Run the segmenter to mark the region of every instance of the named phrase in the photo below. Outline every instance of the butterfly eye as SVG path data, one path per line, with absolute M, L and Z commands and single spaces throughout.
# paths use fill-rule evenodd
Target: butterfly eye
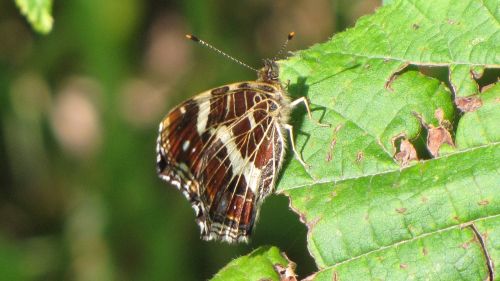
M 278 80 L 279 78 L 279 68 L 277 64 L 273 61 L 269 69 L 269 77 L 273 80 Z
M 276 110 L 277 108 L 277 104 L 273 102 L 272 104 L 271 102 L 270 110 L 271 112 Z

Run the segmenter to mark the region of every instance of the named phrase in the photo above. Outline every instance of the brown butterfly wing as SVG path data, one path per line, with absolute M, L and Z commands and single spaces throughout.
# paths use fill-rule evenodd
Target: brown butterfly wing
M 282 120 L 279 114 L 273 114 L 282 106 L 275 98 L 275 91 L 281 90 L 261 83 L 245 82 L 226 86 L 205 92 L 183 103 L 171 111 L 160 125 L 160 134 L 158 140 L 158 152 L 157 169 L 161 178 L 177 186 L 186 196 L 195 209 L 203 240 L 222 240 L 230 242 L 246 241 L 251 232 L 262 199 L 274 189 L 275 179 L 283 160 L 284 140 L 281 127 Z

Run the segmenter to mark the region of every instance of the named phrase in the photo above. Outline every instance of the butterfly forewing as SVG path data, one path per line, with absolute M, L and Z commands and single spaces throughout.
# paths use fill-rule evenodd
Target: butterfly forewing
M 157 169 L 161 177 L 181 189 L 195 209 L 203 240 L 221 240 L 229 242 L 246 241 L 252 230 L 262 199 L 274 189 L 276 176 L 282 164 L 285 143 L 282 126 L 287 121 L 286 108 L 288 102 L 280 84 L 250 81 L 228 85 L 205 92 L 185 102 L 173 109 L 161 123 L 157 149 L 158 154 Z

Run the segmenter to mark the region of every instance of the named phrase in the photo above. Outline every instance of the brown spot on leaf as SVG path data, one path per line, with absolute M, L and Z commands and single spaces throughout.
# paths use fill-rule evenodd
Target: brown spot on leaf
M 452 139 L 451 135 L 449 131 L 452 127 L 450 122 L 444 119 L 444 111 L 439 107 L 435 112 L 435 116 L 439 123 L 438 128 L 431 124 L 427 124 L 423 118 L 423 116 L 417 113 L 413 113 L 420 121 L 423 127 L 424 127 L 428 130 L 427 141 L 426 145 L 428 150 L 434 158 L 435 157 L 439 156 L 439 150 L 443 144 L 447 144 L 454 147 L 454 143 Z
M 455 104 L 456 104 L 458 109 L 459 109 L 463 112 L 471 112 L 475 111 L 483 105 L 483 103 L 481 99 L 476 95 L 472 96 L 466 97 L 457 97 L 455 100 Z
M 487 200 L 483 200 L 477 203 L 480 205 L 483 206 L 489 205 L 487 204 L 491 203 Z
M 397 212 L 401 214 L 405 213 L 407 210 L 407 208 L 402 208 L 404 207 L 400 208 L 397 208 L 396 211 Z
M 427 197 L 426 196 L 422 196 L 421 199 L 421 200 L 423 203 L 427 203 L 429 201 Z
M 333 281 L 340 281 L 340 279 L 338 275 L 338 273 L 339 272 L 335 271 L 333 277 Z
M 335 139 L 334 138 L 330 144 L 327 154 L 326 159 L 324 159 L 328 162 L 330 162 L 332 160 L 333 156 L 333 151 L 335 147 L 337 140 Z
M 428 251 L 426 247 L 423 247 L 422 249 L 422 253 L 425 257 L 426 256 L 428 255 Z
M 330 144 L 326 157 L 325 161 L 329 162 L 332 160 L 333 156 L 333 152 L 337 142 L 337 134 L 339 130 L 343 127 L 343 124 L 338 124 L 340 125 L 336 126 L 333 132 L 333 135 L 332 140 L 330 143 Z
M 362 161 L 364 158 L 364 153 L 361 151 L 359 151 L 356 156 L 356 162 L 358 162 L 358 163 Z
M 295 273 L 296 264 L 289 259 L 284 252 L 282 255 L 288 262 L 288 266 L 286 267 L 280 264 L 276 264 L 273 266 L 275 271 L 277 272 L 280 278 L 280 281 L 297 281 L 297 276 Z
M 402 269 L 407 269 L 408 268 L 408 264 L 402 263 L 400 265 L 401 270 Z
M 338 133 L 343 126 L 343 124 L 341 124 L 337 125 L 334 129 L 334 134 Z
M 328 162 L 330 162 L 332 159 L 332 155 L 330 151 L 328 151 L 327 154 L 326 158 L 325 156 L 325 161 Z
M 415 161 L 418 160 L 417 152 L 416 151 L 413 145 L 406 137 L 401 141 L 399 148 L 399 151 L 396 153 L 395 158 L 400 164 L 402 167 L 408 166 L 411 161 Z M 393 140 L 393 144 L 394 146 L 394 142 Z
M 413 25 L 412 23 L 412 28 L 415 30 L 419 29 L 420 27 L 421 26 L 416 23 L 414 23 Z
M 469 247 L 470 246 L 468 242 L 464 242 L 461 246 L 463 249 L 468 249 Z
M 437 118 L 440 124 L 444 119 L 444 112 L 442 108 L 439 108 L 435 110 L 434 114 L 436 118 L 436 120 Z
M 481 235 L 485 241 L 488 240 L 489 236 L 489 234 L 487 231 L 481 234 Z
M 439 156 L 439 150 L 442 145 L 446 143 L 452 146 L 454 146 L 454 144 L 450 134 L 449 131 L 442 127 L 432 128 L 432 124 L 431 127 L 428 131 L 427 143 L 427 147 L 430 153 L 435 157 Z

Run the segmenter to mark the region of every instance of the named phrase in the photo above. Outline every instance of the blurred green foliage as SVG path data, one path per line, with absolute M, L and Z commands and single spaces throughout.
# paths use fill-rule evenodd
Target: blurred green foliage
M 271 196 L 265 203 L 251 243 L 247 245 L 228 245 L 201 241 L 191 208 L 181 193 L 157 179 L 155 171 L 155 142 L 158 123 L 171 107 L 182 100 L 206 89 L 234 81 L 254 79 L 254 74 L 184 39 L 184 33 L 193 33 L 251 65 L 259 66 L 261 58 L 273 56 L 290 30 L 297 31 L 297 36 L 290 49 L 302 49 L 328 38 L 335 32 L 353 24 L 358 16 L 373 11 L 380 1 L 261 1 L 149 1 L 129 0 L 117 1 L 76 0 L 53 2 L 54 27 L 48 35 L 40 35 L 33 31 L 12 0 L 0 2 L 0 277 L 6 280 L 171 280 L 201 280 L 209 278 L 232 259 L 265 244 L 276 245 L 301 266 L 296 270 L 302 277 L 316 269 L 305 247 L 306 228 L 288 208 L 288 200 L 282 196 Z

